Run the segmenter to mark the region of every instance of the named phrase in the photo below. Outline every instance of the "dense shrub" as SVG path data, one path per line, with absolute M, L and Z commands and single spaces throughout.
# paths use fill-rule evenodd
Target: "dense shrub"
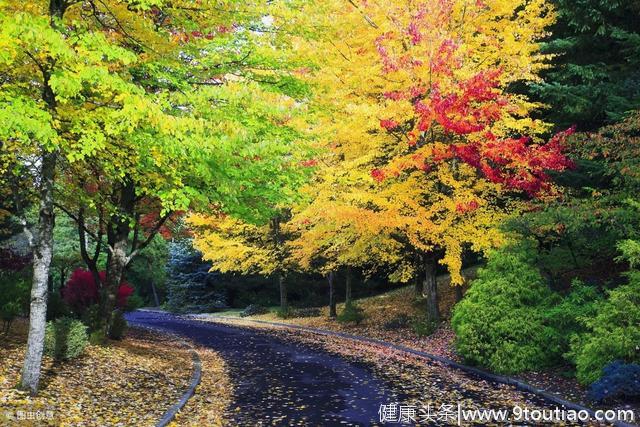
M 0 248 L 0 270 L 10 272 L 20 272 L 24 270 L 31 262 L 32 256 L 29 254 L 21 254 L 9 248 L 4 248 Z
M 486 268 L 480 269 L 478 279 L 473 282 L 465 297 L 453 310 L 452 325 L 456 334 L 456 348 L 467 362 L 487 367 L 497 372 L 512 373 L 536 369 L 550 364 L 558 358 L 560 351 L 559 343 L 553 339 L 557 336 L 547 323 L 546 312 L 557 299 L 553 292 L 547 287 L 538 271 L 526 263 L 523 259 L 505 251 L 501 251 L 490 255 Z
M 121 340 L 124 336 L 128 327 L 126 320 L 122 311 L 117 310 L 113 312 L 113 317 L 110 331 L 109 332 L 109 338 L 117 340 Z
M 337 320 L 342 323 L 354 323 L 359 324 L 365 319 L 365 315 L 362 309 L 354 303 L 350 303 L 345 306 L 341 313 L 337 316 Z
M 286 309 L 278 308 L 275 312 L 276 316 L 282 319 L 287 319 L 293 317 L 294 311 L 291 307 L 287 307 Z
M 577 279 L 572 282 L 570 293 L 562 299 L 560 303 L 551 307 L 547 310 L 546 315 L 549 324 L 553 327 L 554 333 L 552 341 L 558 343 L 559 351 L 563 353 L 569 353 L 567 356 L 571 362 L 570 345 L 572 339 L 587 330 L 584 320 L 595 316 L 597 311 L 598 304 L 602 302 L 603 297 L 602 293 L 597 287 L 587 285 Z
M 0 319 L 4 322 L 2 332 L 8 333 L 11 325 L 15 318 L 19 315 L 21 311 L 20 306 L 16 301 L 10 301 L 0 306 Z
M 61 317 L 66 317 L 70 315 L 69 308 L 62 298 L 60 294 L 56 292 L 49 294 L 47 306 L 47 320 L 54 320 Z
M 83 314 L 87 308 L 99 302 L 100 286 L 105 282 L 106 276 L 105 272 L 99 273 L 101 283 L 96 285 L 92 272 L 82 269 L 76 269 L 72 274 L 65 286 L 61 290 L 62 297 L 66 304 L 77 314 Z M 121 308 L 125 307 L 127 303 L 127 299 L 134 293 L 134 289 L 128 284 L 123 282 L 120 286 L 116 297 L 117 306 Z
M 65 317 L 47 323 L 45 337 L 45 354 L 49 355 L 57 360 L 65 360 L 72 359 L 80 355 L 83 351 L 88 343 L 87 328 L 83 323 L 77 320 Z
M 124 310 L 128 312 L 133 311 L 142 307 L 145 305 L 144 299 L 139 295 L 135 292 L 134 294 L 127 298 L 126 303 L 124 307 Z
M 105 337 L 104 329 L 100 329 L 89 333 L 89 343 L 93 345 L 104 346 L 108 345 L 108 340 L 106 336 Z
M 598 306 L 596 317 L 585 319 L 588 332 L 575 337 L 572 341 L 572 348 L 571 355 L 576 364 L 578 380 L 584 384 L 591 384 L 600 377 L 603 369 L 608 364 L 616 360 L 620 360 L 626 363 L 640 363 L 640 272 L 632 272 L 629 277 L 629 283 L 610 291 L 608 300 Z
M 2 272 L 0 275 L 0 318 L 4 323 L 4 328 L 7 332 L 11 324 L 16 317 L 28 311 L 30 288 L 28 281 L 23 274 L 12 272 Z
M 619 361 L 615 361 L 604 367 L 602 378 L 591 385 L 589 397 L 598 402 L 602 402 L 610 399 L 623 398 L 627 399 L 640 398 L 640 365 L 636 364 L 625 364 Z
M 418 319 L 413 319 L 410 323 L 411 328 L 416 335 L 420 337 L 430 336 L 434 333 L 438 326 L 438 322 L 436 322 L 427 318 L 422 318 Z
M 252 304 L 248 306 L 240 313 L 241 318 L 242 317 L 246 317 L 255 315 L 264 314 L 268 312 L 268 309 L 260 305 L 256 304 Z
M 84 311 L 81 317 L 82 322 L 87 326 L 90 332 L 98 331 L 103 329 L 104 324 L 99 304 L 94 304 Z

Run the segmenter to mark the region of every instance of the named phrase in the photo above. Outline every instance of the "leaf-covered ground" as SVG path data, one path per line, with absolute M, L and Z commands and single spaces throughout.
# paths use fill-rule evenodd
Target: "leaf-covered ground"
M 27 330 L 26 322 L 20 321 L 15 324 L 8 336 L 1 336 L 0 345 L 0 425 L 111 426 L 153 426 L 170 406 L 174 404 L 186 389 L 191 377 L 192 365 L 190 353 L 180 340 L 165 335 L 134 329 L 130 330 L 123 341 L 111 342 L 109 346 L 88 346 L 84 354 L 72 361 L 56 362 L 45 356 L 39 395 L 34 398 L 14 388 L 18 384 Z M 210 402 L 198 395 L 184 410 L 190 419 L 179 425 L 195 425 L 191 421 L 200 419 L 211 425 L 220 424 L 219 415 L 228 402 L 223 362 L 212 352 L 203 352 L 203 381 L 199 391 L 217 398 Z M 202 406 L 208 406 L 206 411 L 200 411 Z M 199 418 L 191 417 L 197 411 Z

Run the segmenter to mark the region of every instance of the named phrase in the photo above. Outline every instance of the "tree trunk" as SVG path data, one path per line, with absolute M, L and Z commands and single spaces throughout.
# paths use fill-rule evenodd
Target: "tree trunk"
M 427 316 L 430 321 L 440 321 L 440 316 L 438 304 L 437 286 L 436 275 L 436 259 L 434 255 L 424 256 L 424 268 L 425 272 L 423 284 L 422 295 L 427 301 Z
M 422 281 L 420 276 L 417 272 L 414 278 L 414 293 L 416 298 L 421 296 L 422 294 Z
M 33 243 L 33 267 L 29 327 L 26 351 L 22 370 L 21 387 L 36 395 L 41 372 L 41 363 L 44 346 L 44 340 L 46 324 L 47 300 L 47 288 L 53 251 L 53 231 L 55 223 L 54 210 L 54 184 L 58 151 L 48 152 L 41 147 L 43 154 L 40 175 L 39 214 L 37 235 Z M 43 82 L 42 99 L 54 117 L 57 106 L 55 94 L 50 84 L 51 69 L 41 67 Z M 50 0 L 49 9 L 52 27 L 57 27 L 54 17 L 62 19 L 69 4 L 62 0 Z
M 284 313 L 288 310 L 288 306 L 287 291 L 286 284 L 282 272 L 278 272 L 277 280 L 278 280 L 280 295 L 280 308 L 283 313 Z
M 455 294 L 456 302 L 460 302 L 463 298 L 463 290 L 462 285 L 456 285 L 455 288 Z
M 110 249 L 107 259 L 107 264 L 105 285 L 102 294 L 102 312 L 105 323 L 105 332 L 109 337 L 111 334 L 111 327 L 113 319 L 113 312 L 116 307 L 118 290 L 123 278 L 124 272 L 129 261 L 128 251 L 129 241 L 129 236 L 131 229 L 130 221 L 133 216 L 135 205 L 135 186 L 131 180 L 127 180 L 121 188 L 118 203 L 119 212 L 111 216 L 110 221 L 108 235 L 108 242 Z
M 110 337 L 113 317 L 113 312 L 116 307 L 118 290 L 121 283 L 128 260 L 127 252 L 128 244 L 129 227 L 128 222 L 121 221 L 116 228 L 116 232 L 111 235 L 110 242 L 111 250 L 107 258 L 106 274 L 106 278 L 102 293 L 102 313 L 105 324 L 105 334 Z
M 329 287 L 329 317 L 334 318 L 338 317 L 337 316 L 336 299 L 335 295 L 334 276 L 334 272 L 330 271 L 327 276 Z
M 159 307 L 160 305 L 159 299 L 155 285 L 153 280 L 151 280 L 150 283 L 154 299 L 155 307 Z
M 65 286 L 66 276 L 66 268 L 60 268 L 60 275 L 59 290 L 63 288 Z
M 33 270 L 30 309 L 29 329 L 26 352 L 22 372 L 21 386 L 36 395 L 40 376 L 46 324 L 47 302 L 47 289 L 53 249 L 54 209 L 53 191 L 57 156 L 55 152 L 43 154 L 42 165 L 38 230 L 33 249 Z
M 350 305 L 352 302 L 352 272 L 351 267 L 347 267 L 346 269 L 345 290 L 345 305 Z

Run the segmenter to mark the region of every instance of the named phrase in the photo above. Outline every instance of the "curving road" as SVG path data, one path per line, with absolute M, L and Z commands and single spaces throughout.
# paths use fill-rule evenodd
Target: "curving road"
M 308 425 L 319 426 L 342 425 L 374 425 L 379 419 L 378 411 L 381 404 L 403 401 L 405 396 L 396 392 L 375 376 L 367 365 L 355 363 L 336 356 L 307 347 L 303 344 L 285 341 L 256 330 L 244 329 L 218 324 L 185 319 L 166 313 L 140 311 L 127 314 L 129 324 L 160 329 L 186 337 L 201 345 L 217 351 L 229 366 L 234 384 L 234 406 L 228 415 L 231 425 Z

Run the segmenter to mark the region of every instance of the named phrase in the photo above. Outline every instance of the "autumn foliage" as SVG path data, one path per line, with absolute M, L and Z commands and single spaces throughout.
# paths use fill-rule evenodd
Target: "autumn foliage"
M 64 287 L 61 290 L 62 297 L 65 302 L 75 313 L 83 313 L 89 306 L 99 303 L 100 293 L 100 289 L 106 278 L 106 274 L 104 271 L 99 273 L 100 279 L 100 284 L 96 285 L 93 275 L 90 271 L 79 268 L 74 271 Z M 122 309 L 126 306 L 128 297 L 134 293 L 134 289 L 127 282 L 121 283 L 117 293 L 117 306 Z
M 505 87 L 513 78 L 506 73 L 522 74 L 522 70 L 514 70 L 498 58 L 491 62 L 478 63 L 476 57 L 489 59 L 486 45 L 496 48 L 503 42 L 480 24 L 493 14 L 500 11 L 498 2 L 465 2 L 453 0 L 413 4 L 411 13 L 400 9 L 394 10 L 393 28 L 376 38 L 376 45 L 382 66 L 382 73 L 399 84 L 383 95 L 391 105 L 392 115 L 381 120 L 379 126 L 413 148 L 408 156 L 399 156 L 391 163 L 391 172 L 397 174 L 409 167 L 430 171 L 441 162 L 461 161 L 473 167 L 485 178 L 510 190 L 523 191 L 533 197 L 550 188 L 548 171 L 562 171 L 572 165 L 564 154 L 566 137 L 573 133 L 573 128 L 558 134 L 547 142 L 524 135 L 527 129 L 515 127 L 508 122 L 523 119 L 522 98 L 506 92 Z M 379 179 L 380 171 L 375 169 L 373 177 Z M 468 24 L 466 31 L 454 29 Z M 474 31 L 473 22 L 479 26 Z M 522 39 L 522 45 L 530 42 Z

